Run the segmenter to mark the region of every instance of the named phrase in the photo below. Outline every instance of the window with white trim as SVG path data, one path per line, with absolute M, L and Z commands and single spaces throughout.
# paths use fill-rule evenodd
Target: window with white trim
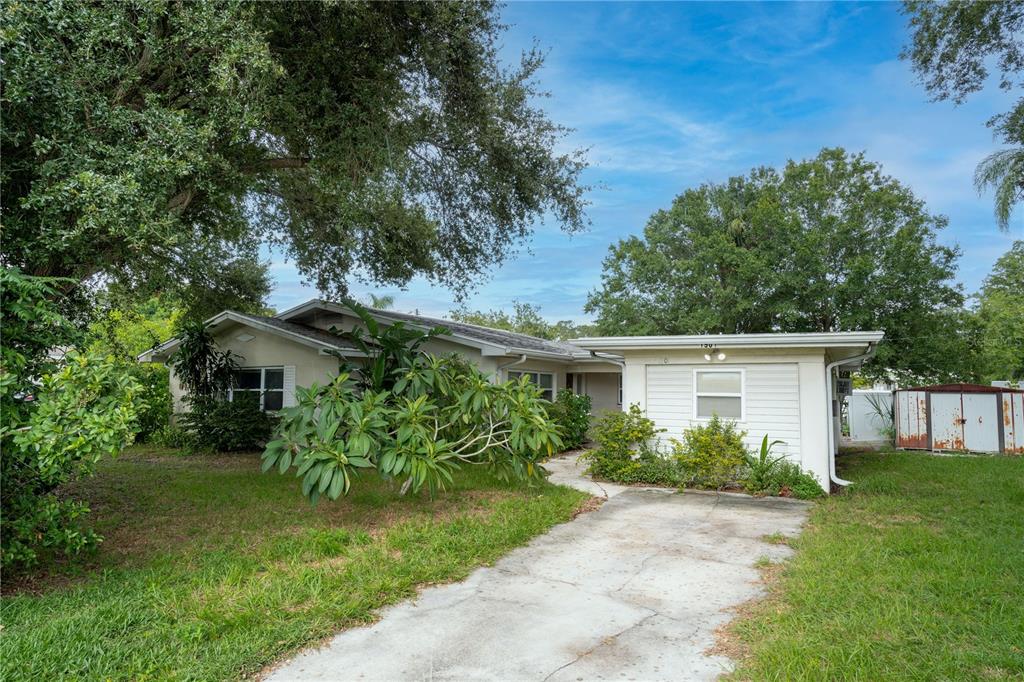
M 540 372 L 518 371 L 508 371 L 508 376 L 509 380 L 517 380 L 521 377 L 525 376 L 533 383 L 541 388 L 541 397 L 547 400 L 552 401 L 554 397 L 554 375 L 550 373 Z
M 259 398 L 260 409 L 264 411 L 276 411 L 282 409 L 284 394 L 284 367 L 267 367 L 265 368 L 243 368 L 236 371 L 235 376 L 234 386 L 229 392 L 229 400 L 234 400 L 235 393 L 256 393 Z
M 744 371 L 740 369 L 694 369 L 694 417 L 698 419 L 708 419 L 717 414 L 720 418 L 744 421 Z
M 618 374 L 617 399 L 617 405 L 623 405 L 623 377 L 622 373 Z

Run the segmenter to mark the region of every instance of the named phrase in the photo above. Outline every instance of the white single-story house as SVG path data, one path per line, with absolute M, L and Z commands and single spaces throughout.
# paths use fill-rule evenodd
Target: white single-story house
M 828 489 L 830 480 L 838 481 L 833 466 L 840 433 L 836 372 L 839 368 L 854 369 L 871 356 L 884 335 L 880 332 L 790 333 L 582 338 L 563 343 L 480 326 L 384 310 L 369 311 L 380 324 L 399 322 L 424 329 L 443 325 L 449 332 L 429 341 L 423 348 L 430 353 L 459 352 L 498 382 L 527 375 L 551 397 L 564 388 L 591 396 L 594 414 L 638 404 L 667 436 L 678 438 L 686 428 L 707 421 L 714 414 L 734 420 L 747 432 L 747 444 L 756 447 L 764 435 L 785 442 L 776 449 L 811 473 Z M 206 321 L 219 346 L 240 356 L 239 390 L 260 391 L 264 409 L 273 410 L 293 404 L 295 387 L 325 382 L 338 371 L 338 359 L 327 351 L 338 350 L 355 359 L 359 354 L 328 329 L 350 329 L 363 323 L 346 305 L 316 299 L 269 317 L 226 311 Z M 172 355 L 178 343 L 174 338 L 141 355 L 139 360 L 164 362 Z M 181 389 L 172 372 L 171 387 L 177 410 L 183 406 Z

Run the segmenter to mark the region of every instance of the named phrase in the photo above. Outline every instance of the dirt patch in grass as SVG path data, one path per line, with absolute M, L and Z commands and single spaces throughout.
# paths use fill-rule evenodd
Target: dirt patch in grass
M 779 596 L 779 585 L 784 566 L 782 562 L 758 562 L 755 566 L 758 570 L 760 577 L 758 582 L 762 585 L 766 593 L 725 610 L 734 615 L 731 619 L 714 629 L 715 643 L 703 652 L 706 655 L 727 657 L 738 664 L 751 657 L 751 648 L 738 631 L 744 622 L 751 620 L 766 612 L 773 611 L 781 612 L 784 607 Z M 724 679 L 745 679 L 728 674 Z
M 607 498 L 592 496 L 582 501 L 573 514 L 574 519 L 580 515 L 596 511 L 598 509 L 603 505 Z

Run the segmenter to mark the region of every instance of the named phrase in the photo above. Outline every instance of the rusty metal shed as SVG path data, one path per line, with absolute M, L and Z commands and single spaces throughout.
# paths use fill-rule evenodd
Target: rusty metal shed
M 894 394 L 894 420 L 896 428 L 896 445 L 901 448 L 946 451 L 1000 452 L 1024 455 L 1024 390 L 971 384 L 944 384 L 896 390 Z

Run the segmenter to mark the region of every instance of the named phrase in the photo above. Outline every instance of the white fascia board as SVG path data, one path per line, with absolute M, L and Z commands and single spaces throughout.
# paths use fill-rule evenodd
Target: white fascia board
M 589 337 L 570 340 L 572 344 L 591 350 L 697 349 L 709 347 L 724 348 L 816 348 L 859 347 L 880 342 L 885 334 L 880 331 L 859 331 L 857 332 L 733 334 L 709 335 L 612 337 Z

